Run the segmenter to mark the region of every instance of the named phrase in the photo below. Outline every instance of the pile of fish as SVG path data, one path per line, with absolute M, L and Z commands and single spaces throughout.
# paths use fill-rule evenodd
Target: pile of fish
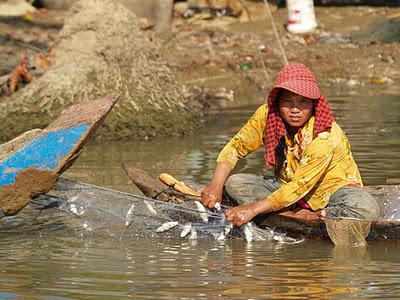
M 173 221 L 168 221 L 163 223 L 155 229 L 156 233 L 163 233 L 169 231 L 174 228 L 181 230 L 179 235 L 182 239 L 188 236 L 189 240 L 194 240 L 198 238 L 198 232 L 208 231 L 215 240 L 222 241 L 228 238 L 237 238 L 244 236 L 247 242 L 266 240 L 274 240 L 281 243 L 298 243 L 303 241 L 303 239 L 295 239 L 280 233 L 276 233 L 272 230 L 267 230 L 259 228 L 252 222 L 243 225 L 239 228 L 234 228 L 234 226 L 226 220 L 224 212 L 219 204 L 216 205 L 214 211 L 208 210 L 198 201 L 193 201 L 196 208 L 195 213 L 197 213 L 202 222 L 192 223 L 194 222 L 185 222 L 185 220 Z M 132 223 L 135 217 L 134 209 L 134 205 L 132 204 L 127 212 L 125 220 L 125 226 L 129 227 Z M 150 204 L 148 200 L 143 200 L 143 202 L 150 213 L 154 216 L 158 216 L 156 209 Z
M 276 232 L 270 229 L 261 229 L 252 222 L 246 224 L 239 227 L 232 226 L 226 219 L 224 209 L 217 207 L 211 210 L 205 207 L 198 201 L 191 201 L 179 204 L 170 203 L 132 194 L 87 184 L 74 182 L 61 178 L 54 189 L 48 194 L 35 199 L 35 205 L 43 210 L 39 214 L 42 219 L 46 214 L 50 215 L 52 211 L 57 217 L 57 224 L 61 222 L 68 227 L 82 234 L 100 234 L 105 233 L 116 237 L 161 238 L 179 238 L 192 240 L 203 239 L 211 239 L 221 241 L 229 239 L 244 239 L 249 242 L 256 241 L 275 241 L 281 243 L 298 243 L 303 240 L 291 238 L 285 234 Z

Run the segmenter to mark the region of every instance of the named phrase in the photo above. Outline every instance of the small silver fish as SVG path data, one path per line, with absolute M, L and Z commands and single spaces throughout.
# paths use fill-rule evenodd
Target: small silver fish
M 304 239 L 297 239 L 289 237 L 285 235 L 274 235 L 273 238 L 276 241 L 283 244 L 295 244 L 300 243 L 304 241 Z
M 153 216 L 157 216 L 158 214 L 157 212 L 151 204 L 146 200 L 144 200 L 144 202 L 146 206 L 149 211 Z
M 164 223 L 159 227 L 156 230 L 156 232 L 164 232 L 176 226 L 177 224 L 178 226 L 178 222 L 174 222 L 176 221 L 172 222 L 168 222 Z
M 232 230 L 233 226 L 230 222 L 229 224 L 225 225 L 224 228 L 224 233 L 226 237 L 230 232 Z
M 190 234 L 189 239 L 192 240 L 196 240 L 197 238 L 197 232 L 193 227 L 190 232 Z
M 217 202 L 214 207 L 215 207 L 216 210 L 219 211 L 221 210 L 221 206 L 220 203 Z
M 86 230 L 89 231 L 93 231 L 92 230 L 87 223 L 85 223 L 81 226 Z
M 76 205 L 74 204 L 70 204 L 69 208 L 72 213 L 76 215 L 79 215 L 78 209 Z
M 278 242 L 282 242 L 283 241 L 283 237 L 278 235 L 274 235 L 273 237 L 273 241 L 274 240 Z
M 196 200 L 197 201 L 194 201 L 197 208 L 200 213 L 200 217 L 204 222 L 208 223 L 208 217 L 207 212 L 205 208 L 200 202 Z
M 125 226 L 128 227 L 130 226 L 133 221 L 134 212 L 134 208 L 135 208 L 134 204 L 131 204 L 131 205 L 126 215 L 125 222 Z
M 191 231 L 192 227 L 192 223 L 189 222 L 185 224 L 181 233 L 180 236 L 181 237 L 183 238 L 184 237 Z
M 85 210 L 80 206 L 76 204 L 73 203 L 69 205 L 70 211 L 74 214 L 80 216 L 82 216 L 85 212 Z
M 222 241 L 226 239 L 225 238 L 224 229 L 223 232 L 222 230 L 217 238 L 218 241 Z
M 244 232 L 246 241 L 248 242 L 252 242 L 253 240 L 253 234 L 252 229 L 250 223 L 245 223 L 247 224 L 242 225 L 242 228 Z
M 75 196 L 71 196 L 68 200 L 68 202 L 73 202 L 77 200 L 78 199 L 78 195 L 73 195 Z

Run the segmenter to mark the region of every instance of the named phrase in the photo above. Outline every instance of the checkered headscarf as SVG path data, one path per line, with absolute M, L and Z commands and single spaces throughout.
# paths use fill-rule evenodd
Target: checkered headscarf
M 313 129 L 314 136 L 319 133 L 327 130 L 331 128 L 334 118 L 326 98 L 320 94 L 318 86 L 315 78 L 309 69 L 304 64 L 287 64 L 278 73 L 275 83 L 268 96 L 268 112 L 266 124 L 266 131 L 265 140 L 266 148 L 265 159 L 267 167 L 272 167 L 276 165 L 276 149 L 282 136 L 287 134 L 283 119 L 280 116 L 276 103 L 277 97 L 281 88 L 285 89 L 302 96 L 316 101 L 314 114 L 315 118 Z

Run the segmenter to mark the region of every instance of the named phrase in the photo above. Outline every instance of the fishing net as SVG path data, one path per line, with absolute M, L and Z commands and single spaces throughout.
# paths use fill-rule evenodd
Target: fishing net
M 383 223 L 378 226 L 385 226 L 387 232 L 382 232 L 377 235 L 386 240 L 386 234 L 390 235 L 395 233 L 400 220 L 400 188 L 396 185 L 382 185 L 378 186 L 364 187 L 369 194 L 376 199 L 380 209 L 380 213 L 378 221 Z M 325 218 L 325 222 L 328 233 L 335 245 L 340 245 L 361 246 L 366 245 L 366 238 L 370 231 L 372 223 L 371 220 L 367 220 L 350 218 Z M 376 235 L 377 228 L 373 227 L 373 235 Z
M 88 233 L 106 233 L 116 236 L 132 236 L 144 238 L 183 238 L 190 239 L 209 238 L 219 240 L 242 238 L 251 241 L 272 240 L 282 243 L 297 243 L 301 241 L 276 232 L 270 229 L 262 229 L 251 222 L 238 228 L 232 227 L 226 219 L 223 209 L 219 211 L 207 209 L 199 201 L 190 201 L 180 204 L 171 203 L 87 184 L 74 182 L 64 179 L 60 179 L 55 188 L 49 193 L 36 199 L 35 204 L 44 207 L 49 203 L 58 210 L 64 212 L 63 222 L 83 234 Z
M 328 234 L 333 243 L 337 246 L 366 246 L 366 238 L 370 232 L 371 226 L 371 221 L 367 220 L 346 218 L 325 218 L 325 222 Z

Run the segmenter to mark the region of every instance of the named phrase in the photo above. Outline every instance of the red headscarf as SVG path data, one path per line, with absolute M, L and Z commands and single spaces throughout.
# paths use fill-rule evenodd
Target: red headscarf
M 325 97 L 321 95 L 315 78 L 309 69 L 304 64 L 287 64 L 278 73 L 275 83 L 268 96 L 268 112 L 266 124 L 266 133 L 265 138 L 266 148 L 265 159 L 267 167 L 273 167 L 276 163 L 275 150 L 282 136 L 287 134 L 283 120 L 279 114 L 276 103 L 277 97 L 281 88 L 285 89 L 302 96 L 316 101 L 315 108 L 315 120 L 313 128 L 314 136 L 319 133 L 330 129 L 334 120 L 334 118 L 328 103 Z

